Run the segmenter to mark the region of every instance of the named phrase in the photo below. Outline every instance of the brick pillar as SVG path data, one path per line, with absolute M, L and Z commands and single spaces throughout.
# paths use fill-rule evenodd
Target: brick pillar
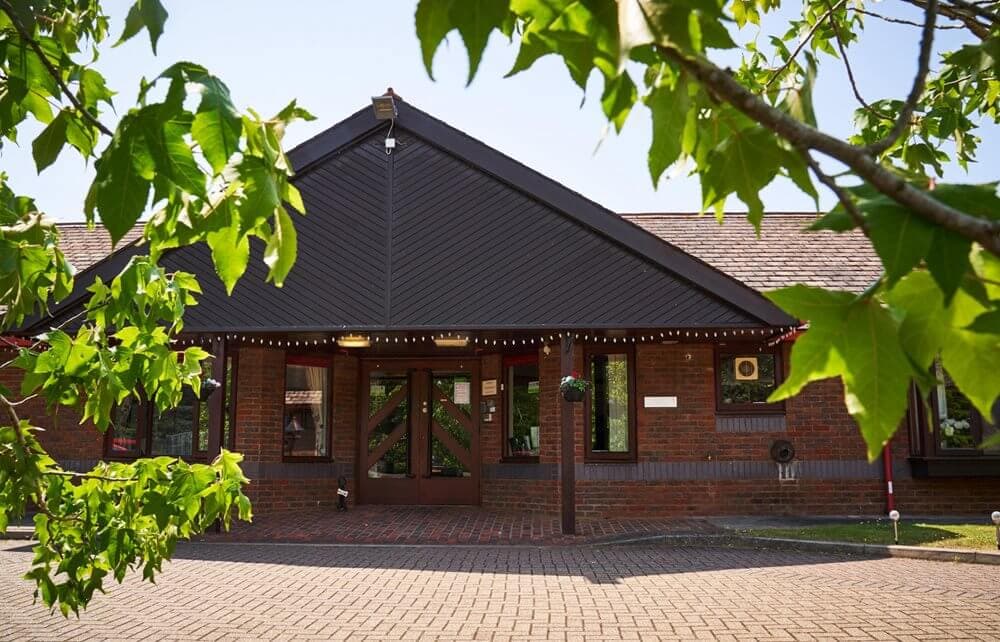
M 243 453 L 248 462 L 280 462 L 282 458 L 282 425 L 284 406 L 284 388 L 285 360 L 284 351 L 253 347 L 241 347 L 239 356 L 238 384 L 236 418 L 236 451 Z

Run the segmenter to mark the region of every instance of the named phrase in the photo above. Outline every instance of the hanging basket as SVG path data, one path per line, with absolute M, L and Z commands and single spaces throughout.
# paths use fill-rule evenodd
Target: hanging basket
M 221 384 L 213 378 L 207 378 L 202 381 L 201 386 L 199 390 L 198 399 L 203 402 L 207 400 L 211 395 L 221 387 Z
M 571 402 L 579 402 L 584 400 L 589 384 L 586 380 L 582 380 L 575 374 L 572 376 L 568 376 L 563 378 L 560 385 L 560 392 L 565 400 Z

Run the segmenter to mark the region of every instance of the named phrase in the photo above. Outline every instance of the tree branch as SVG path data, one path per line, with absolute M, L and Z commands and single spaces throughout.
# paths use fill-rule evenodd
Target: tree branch
M 838 200 L 855 223 L 868 237 L 869 231 L 867 222 L 852 199 L 850 194 L 841 186 L 837 184 L 834 178 L 823 172 L 817 161 L 813 157 L 807 149 L 799 149 L 800 153 L 803 157 L 806 163 L 813 172 L 819 182 L 826 186 L 837 196 Z
M 825 2 L 830 9 L 830 24 L 834 34 L 842 60 L 844 64 L 852 92 L 858 102 L 862 105 L 864 109 L 876 116 L 885 120 L 892 120 L 890 117 L 873 108 L 862 96 L 859 89 L 847 54 L 846 47 L 842 38 L 839 27 L 833 17 L 833 8 L 828 0 Z
M 57 83 L 64 94 L 82 116 L 86 120 L 107 136 L 113 136 L 113 132 L 94 117 L 79 101 L 75 95 L 64 81 L 59 71 L 48 58 L 44 51 L 32 35 L 20 21 L 14 9 L 7 0 L 0 0 L 0 8 L 8 17 L 22 39 L 38 56 L 49 73 Z
M 986 17 L 990 24 L 984 24 L 976 19 L 976 14 L 965 11 L 958 7 L 939 3 L 937 9 L 939 14 L 949 19 L 957 21 L 961 23 L 970 31 L 981 40 L 985 40 L 990 37 L 991 28 L 996 26 L 1000 20 L 997 16 Z M 920 8 L 926 10 L 928 4 L 927 0 L 903 0 L 903 1 Z
M 953 11 L 959 9 L 991 22 L 994 27 L 1000 22 L 1000 14 L 994 11 L 990 11 L 982 7 L 979 3 L 971 2 L 964 0 L 949 0 L 954 7 Z
M 114 477 L 94 474 L 92 473 L 81 473 L 72 471 L 56 470 L 45 471 L 45 474 L 68 477 L 76 479 L 91 479 L 110 482 L 126 482 L 135 481 L 136 477 L 124 478 Z
M 921 40 L 918 61 L 918 69 L 910 92 L 892 128 L 887 136 L 867 146 L 867 151 L 874 156 L 880 155 L 892 146 L 908 128 L 917 104 L 923 93 L 929 69 L 931 55 L 933 47 L 934 31 L 936 20 L 937 0 L 927 0 L 927 6 Z
M 972 216 L 938 201 L 925 192 L 915 188 L 875 160 L 866 150 L 819 131 L 769 105 L 720 68 L 703 58 L 691 58 L 670 45 L 660 45 L 657 50 L 665 57 L 674 61 L 720 98 L 762 126 L 780 136 L 799 149 L 815 150 L 841 162 L 879 191 L 912 211 L 926 220 L 979 243 L 993 254 L 1000 256 L 1000 223 Z
M 917 27 L 923 27 L 923 24 L 914 21 L 892 17 L 858 7 L 851 7 L 850 9 L 857 13 L 876 18 L 886 22 Z M 965 27 L 961 25 L 945 25 L 937 24 L 934 29 L 941 30 L 953 30 L 964 29 Z
M 832 16 L 836 9 L 843 5 L 846 0 L 839 0 L 836 5 L 829 7 L 828 12 L 818 19 L 781 67 L 775 70 L 768 79 L 763 88 L 765 90 L 785 71 L 810 40 L 818 29 L 828 17 Z

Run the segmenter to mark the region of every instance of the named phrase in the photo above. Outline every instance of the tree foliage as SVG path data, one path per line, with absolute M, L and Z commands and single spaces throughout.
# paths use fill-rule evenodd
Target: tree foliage
M 868 237 L 884 268 L 883 276 L 860 294 L 797 286 L 769 293 L 770 299 L 810 326 L 792 348 L 790 377 L 771 397 L 772 402 L 797 394 L 809 381 L 838 376 L 844 383 L 846 407 L 858 424 L 873 460 L 903 420 L 911 381 L 927 396 L 938 381 L 930 365 L 939 358 L 957 385 L 986 418 L 1000 394 L 1000 378 L 991 375 L 1000 365 L 1000 206 L 996 184 L 946 184 L 937 182 L 949 160 L 965 167 L 975 160 L 980 136 L 994 132 L 1000 117 L 1000 1 L 904 0 L 921 11 L 922 21 L 907 21 L 878 13 L 879 5 L 858 0 L 805 0 L 798 16 L 771 33 L 763 17 L 781 7 L 780 0 L 530 0 L 460 2 L 449 0 L 420 0 L 415 24 L 428 74 L 440 42 L 455 29 L 463 37 L 474 76 L 488 41 L 483 32 L 497 31 L 518 50 L 510 75 L 523 72 L 545 55 L 559 58 L 582 91 L 595 73 L 602 80 L 601 105 L 610 124 L 620 131 L 631 111 L 641 104 L 651 111 L 653 131 L 648 163 L 654 185 L 673 164 L 688 168 L 700 179 L 703 210 L 713 210 L 721 222 L 727 200 L 734 196 L 746 205 L 750 222 L 758 229 L 766 210 L 759 193 L 777 177 L 787 178 L 810 197 L 818 198 L 816 182 L 834 192 L 839 203 L 813 226 L 843 234 L 858 229 Z M 916 74 L 907 96 L 865 100 L 855 83 L 849 52 L 863 38 L 868 20 L 895 21 L 903 36 L 912 33 Z M 825 132 L 817 123 L 812 94 L 819 72 L 831 65 L 845 65 L 849 90 L 858 101 L 854 132 L 847 141 Z M 966 38 L 961 47 L 932 60 L 934 36 L 941 29 L 959 29 Z M 834 177 L 823 170 L 819 158 L 845 169 Z M 721 55 L 741 60 L 735 69 L 712 61 Z
M 159 0 L 136 0 L 110 41 L 114 27 L 98 1 L 0 0 L 0 136 L 13 143 L 28 120 L 42 125 L 30 148 L 40 173 L 69 148 L 94 163 L 96 174 L 83 207 L 88 223 L 105 227 L 116 244 L 151 210 L 142 234 L 147 254 L 136 256 L 108 283 L 98 278 L 89 288 L 74 295 L 74 270 L 60 250 L 58 230 L 29 197 L 16 195 L 0 174 L 0 304 L 4 309 L 0 333 L 50 311 L 53 304 L 79 294 L 84 312 L 66 318 L 3 366 L 23 370 L 21 391 L 0 390 L 0 534 L 31 505 L 39 542 L 28 578 L 37 583 L 36 597 L 65 614 L 84 608 L 109 575 L 120 582 L 129 569 L 142 567 L 143 577 L 152 581 L 179 538 L 188 538 L 220 520 L 227 528 L 234 516 L 248 521 L 252 514 L 238 455 L 223 450 L 210 464 L 193 464 L 167 457 L 99 465 L 90 472 L 64 471 L 43 449 L 35 435 L 40 429 L 19 415 L 22 402 L 41 397 L 52 411 L 61 406 L 77 408 L 81 418 L 103 432 L 111 424 L 114 407 L 139 394 L 163 411 L 179 404 L 185 386 L 199 393 L 206 351 L 196 347 L 178 352 L 172 338 L 183 329 L 183 315 L 201 291 L 194 274 L 166 271 L 158 261 L 170 249 L 201 242 L 208 244 L 217 273 L 230 292 L 248 265 L 250 237 L 262 239 L 268 279 L 280 287 L 296 258 L 296 238 L 289 207 L 299 216 L 305 213 L 301 198 L 289 179 L 292 170 L 280 144 L 286 127 L 295 120 L 313 118 L 293 101 L 271 118 L 237 108 L 224 82 L 199 64 L 179 61 L 140 86 L 136 104 L 124 109 L 98 69 L 101 51 L 146 32 L 154 53 L 169 15 Z M 121 115 L 113 129 L 101 121 L 113 107 Z

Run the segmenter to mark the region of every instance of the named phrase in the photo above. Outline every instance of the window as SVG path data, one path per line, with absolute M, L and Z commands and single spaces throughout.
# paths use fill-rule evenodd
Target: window
M 145 422 L 142 421 L 142 411 L 144 407 L 137 398 L 129 397 L 117 405 L 112 416 L 112 424 L 108 432 L 107 454 L 112 457 L 139 457 L 142 451 L 141 437 Z
M 329 359 L 297 356 L 290 356 L 286 359 L 284 412 L 283 419 L 283 451 L 285 458 L 326 458 L 330 457 L 329 382 Z
M 223 388 L 225 396 L 223 424 L 223 447 L 230 450 L 235 450 L 235 430 L 237 403 L 237 384 L 238 350 L 233 350 L 227 357 L 226 363 L 225 380 Z
M 717 351 L 716 375 L 717 383 L 717 410 L 721 412 L 753 413 L 757 412 L 772 413 L 784 412 L 784 403 L 767 403 L 767 398 L 776 389 L 782 378 L 782 367 L 779 349 L 755 346 L 739 347 L 721 346 Z
M 208 400 L 202 401 L 191 387 L 183 386 L 180 403 L 174 408 L 161 412 L 141 394 L 139 398 L 129 397 L 117 405 L 112 415 L 112 425 L 107 434 L 106 451 L 108 457 L 121 458 L 152 456 L 168 456 L 189 459 L 202 459 L 207 457 L 210 405 Z M 203 370 L 202 379 L 212 376 L 212 359 L 202 361 Z
M 932 428 L 938 453 L 944 455 L 967 454 L 979 454 L 978 449 L 984 438 L 984 428 L 988 427 L 982 416 L 958 389 L 946 371 L 941 367 L 940 363 L 935 363 L 935 373 L 940 383 L 935 389 L 932 399 Z
M 204 456 L 207 450 L 208 432 L 208 402 L 200 401 L 194 391 L 185 385 L 183 389 L 181 401 L 176 407 L 161 413 L 155 411 L 151 426 L 151 447 L 150 452 L 152 456 L 192 457 L 197 454 Z M 212 376 L 209 360 L 205 360 L 206 372 L 201 376 L 206 377 Z
M 504 391 L 505 437 L 504 452 L 506 457 L 512 459 L 522 459 L 537 458 L 539 454 L 540 422 L 540 383 L 538 359 L 537 354 L 504 357 Z
M 587 377 L 591 385 L 586 406 L 586 423 L 588 435 L 585 441 L 587 459 L 594 460 L 630 460 L 634 458 L 635 427 L 634 394 L 634 379 L 632 367 L 632 353 L 592 349 L 587 352 Z

